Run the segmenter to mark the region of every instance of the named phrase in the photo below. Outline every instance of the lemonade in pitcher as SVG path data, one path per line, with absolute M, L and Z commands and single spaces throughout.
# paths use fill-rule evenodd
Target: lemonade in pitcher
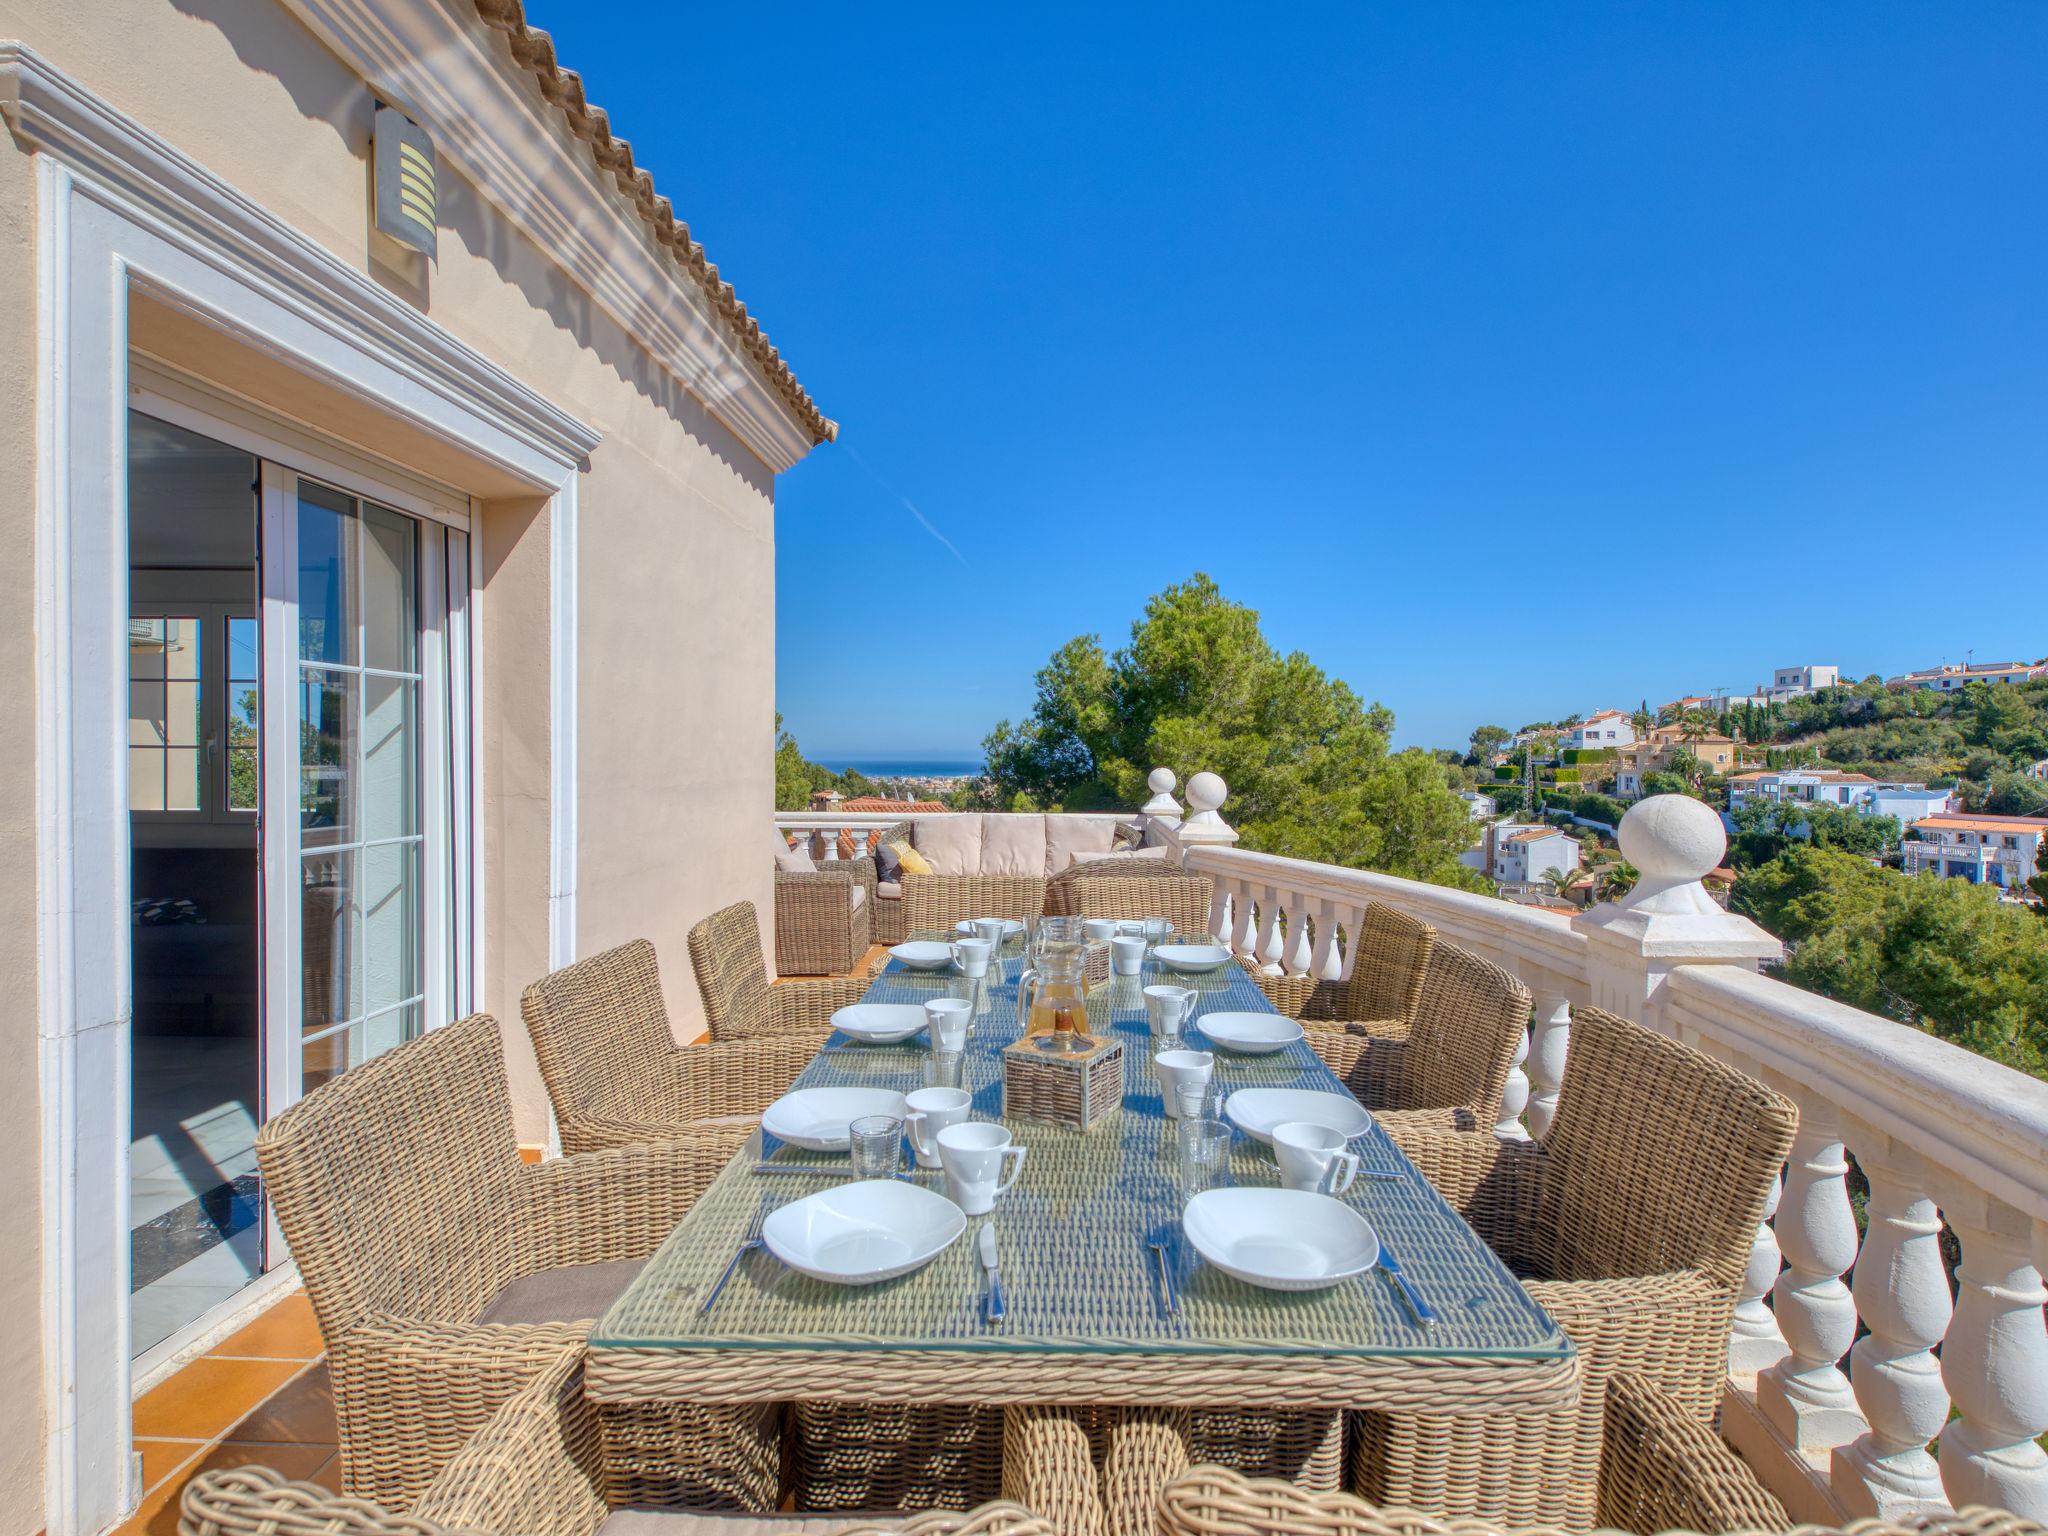
M 1034 944 L 1031 965 L 1019 979 L 1018 1002 L 1026 1037 L 1036 1039 L 1040 1049 L 1051 1051 L 1091 1050 L 1095 1043 L 1088 1035 L 1085 974 L 1086 945 L 1078 931 L 1071 936 L 1054 924 L 1077 923 L 1070 919 L 1044 918 Z

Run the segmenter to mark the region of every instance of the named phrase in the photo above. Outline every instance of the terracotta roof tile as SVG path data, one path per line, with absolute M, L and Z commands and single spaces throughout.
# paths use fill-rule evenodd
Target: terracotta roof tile
M 907 800 L 868 796 L 845 799 L 835 808 L 840 812 L 862 813 L 939 814 L 948 813 L 950 808 L 942 802 L 930 800 Z
M 2008 816 L 1935 815 L 1921 819 L 1915 826 L 1940 830 L 1958 830 L 2006 833 L 2017 832 L 2048 832 L 2048 818 Z

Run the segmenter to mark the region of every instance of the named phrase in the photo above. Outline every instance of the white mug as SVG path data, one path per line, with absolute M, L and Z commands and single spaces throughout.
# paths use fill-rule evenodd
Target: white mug
M 953 963 L 964 975 L 977 978 L 986 974 L 996 946 L 985 938 L 976 937 L 971 939 L 960 939 L 953 942 L 951 947 Z
M 932 1045 L 935 1049 L 951 1051 L 964 1050 L 973 1003 L 970 999 L 944 997 L 927 1000 L 924 1005 Z
M 916 1090 L 906 1095 L 904 1122 L 919 1167 L 939 1167 L 940 1159 L 936 1137 L 943 1130 L 966 1119 L 972 1105 L 972 1095 L 963 1088 L 936 1086 Z
M 1142 937 L 1119 935 L 1111 940 L 1112 962 L 1116 974 L 1127 976 L 1141 974 L 1147 945 Z
M 1283 1185 L 1289 1189 L 1340 1195 L 1355 1181 L 1361 1160 L 1347 1148 L 1346 1138 L 1336 1129 L 1314 1122 L 1287 1122 L 1274 1127 L 1272 1141 Z M 1341 1182 L 1335 1176 L 1341 1168 Z
M 988 943 L 993 951 L 998 952 L 1004 940 L 1007 924 L 1003 918 L 977 918 L 970 921 L 977 938 Z M 968 974 L 980 974 L 975 971 Z
M 1145 987 L 1143 991 L 1150 1031 L 1156 1037 L 1164 1039 L 1179 1039 L 1200 995 L 1194 989 L 1171 985 L 1161 984 Z
M 1208 1051 L 1186 1050 L 1166 1050 L 1154 1056 L 1154 1065 L 1160 1079 L 1165 1112 L 1168 1118 L 1180 1119 L 1179 1092 L 1183 1087 L 1206 1086 L 1213 1074 L 1214 1054 Z
M 937 1133 L 938 1153 L 951 1197 L 967 1215 L 987 1214 L 992 1208 L 996 1197 L 1014 1185 L 1026 1155 L 1026 1148 L 1013 1144 L 1008 1128 L 987 1122 L 962 1122 L 950 1126 Z M 1008 1179 L 998 1181 L 1004 1161 L 1012 1162 Z
M 1095 918 L 1085 920 L 1083 925 L 1085 936 L 1088 941 L 1100 943 L 1109 941 L 1119 932 L 1122 926 L 1117 920 L 1112 919 Z

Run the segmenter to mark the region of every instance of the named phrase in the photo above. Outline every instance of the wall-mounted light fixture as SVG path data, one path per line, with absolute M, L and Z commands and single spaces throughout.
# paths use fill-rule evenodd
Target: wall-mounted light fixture
M 433 259 L 437 250 L 436 199 L 436 161 L 433 143 L 426 131 L 393 108 L 381 105 L 376 109 L 373 132 L 373 224 L 379 231 Z

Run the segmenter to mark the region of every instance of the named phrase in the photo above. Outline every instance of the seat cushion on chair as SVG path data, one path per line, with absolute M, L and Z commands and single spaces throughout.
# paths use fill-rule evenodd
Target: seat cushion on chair
M 894 881 L 878 881 L 876 888 L 877 900 L 898 901 L 902 899 L 902 888 L 900 882 Z
M 598 1318 L 621 1295 L 646 1262 L 643 1258 L 554 1268 L 514 1280 L 493 1297 L 477 1320 L 479 1324 L 532 1325 Z
M 984 876 L 1043 878 L 1046 858 L 1046 828 L 1044 816 L 1033 814 L 993 814 L 984 817 L 983 844 L 979 873 Z
M 764 1514 L 692 1509 L 624 1508 L 611 1511 L 598 1529 L 597 1536 L 823 1536 L 852 1527 L 893 1529 L 903 1525 L 908 1517 L 899 1512 L 867 1513 L 844 1511 L 819 1514 Z
M 983 838 L 983 815 L 969 813 L 922 817 L 913 822 L 913 847 L 929 864 L 931 873 L 950 876 L 982 874 Z
M 778 872 L 795 874 L 816 873 L 817 866 L 804 843 L 792 847 L 778 829 L 773 834 L 775 846 L 775 864 Z
M 1046 848 L 1043 872 L 1046 876 L 1058 875 L 1081 858 L 1108 856 L 1112 852 L 1116 822 L 1106 817 L 1048 813 L 1045 817 Z

